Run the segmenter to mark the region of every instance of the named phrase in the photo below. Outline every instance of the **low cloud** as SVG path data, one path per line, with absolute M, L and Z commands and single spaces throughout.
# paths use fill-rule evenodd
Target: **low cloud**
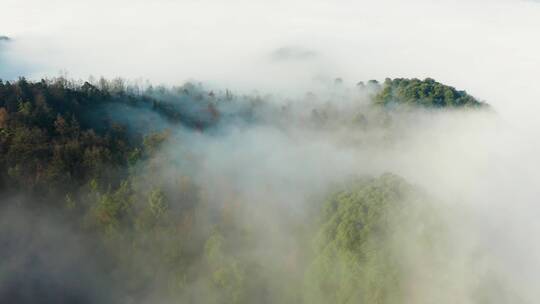
M 302 61 L 311 59 L 316 57 L 319 55 L 315 51 L 301 47 L 289 46 L 285 46 L 277 49 L 271 52 L 270 56 L 271 60 L 276 62 L 285 61 Z

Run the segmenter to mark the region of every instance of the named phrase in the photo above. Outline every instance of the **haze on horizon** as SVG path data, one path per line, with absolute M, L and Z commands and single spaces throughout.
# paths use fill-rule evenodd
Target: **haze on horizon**
M 0 67 L 0 77 L 7 78 L 22 74 L 30 78 L 55 75 L 64 70 L 72 77 L 86 79 L 89 75 L 149 80 L 154 83 L 179 84 L 191 79 L 244 91 L 305 90 L 321 79 L 340 77 L 350 84 L 363 80 L 391 77 L 430 77 L 463 89 L 509 113 L 515 110 L 509 103 L 533 104 L 540 91 L 534 80 L 540 67 L 540 43 L 535 38 L 540 27 L 540 4 L 533 1 L 497 0 L 452 1 L 396 0 L 370 1 L 253 1 L 237 0 L 222 2 L 205 0 L 111 1 L 36 1 L 2 0 L 0 34 L 13 38 L 11 46 L 5 50 L 0 49 L 0 62 L 11 63 Z

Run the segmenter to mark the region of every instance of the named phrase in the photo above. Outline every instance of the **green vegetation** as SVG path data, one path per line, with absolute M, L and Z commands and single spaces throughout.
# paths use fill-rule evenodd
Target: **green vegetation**
M 430 213 L 428 204 L 419 200 L 420 195 L 414 188 L 399 177 L 391 174 L 387 174 L 375 179 L 365 179 L 352 183 L 349 187 L 330 196 L 324 206 L 321 225 L 317 238 L 316 256 L 308 272 L 307 280 L 308 292 L 308 303 L 401 303 L 405 297 L 407 277 L 406 269 L 407 263 L 404 252 L 406 247 L 396 251 L 404 234 L 408 239 L 408 245 L 414 244 L 427 250 L 430 234 L 434 232 L 436 220 L 430 217 L 437 216 L 435 212 Z M 414 232 L 410 225 L 427 227 L 422 232 Z M 440 233 L 436 237 L 443 238 L 444 234 Z
M 468 95 L 465 91 L 459 91 L 452 87 L 444 85 L 430 78 L 426 78 L 425 80 L 400 78 L 392 79 L 387 78 L 384 83 L 381 90 L 375 97 L 375 102 L 381 104 L 387 105 L 392 104 L 419 105 L 427 107 L 479 107 L 487 105 Z
M 260 96 L 234 96 L 228 91 L 221 93 L 208 92 L 192 84 L 169 89 L 149 87 L 143 89 L 127 85 L 121 80 L 76 84 L 60 78 L 39 82 L 0 82 L 0 208 L 21 208 L 39 218 L 51 216 L 53 223 L 45 227 L 22 229 L 17 221 L 30 222 L 31 216 L 15 219 L 0 217 L 0 229 L 16 232 L 0 236 L 0 243 L 8 256 L 17 256 L 19 239 L 33 239 L 35 230 L 45 230 L 32 242 L 32 249 L 13 264 L 0 253 L 0 280 L 12 287 L 9 294 L 0 294 L 0 302 L 31 302 L 37 298 L 44 301 L 79 303 L 99 302 L 122 303 L 174 302 L 183 303 L 401 303 L 406 295 L 407 268 L 411 264 L 402 255 L 410 244 L 422 248 L 434 248 L 434 238 L 443 238 L 444 234 L 436 213 L 430 209 L 418 189 L 393 174 L 356 180 L 335 190 L 324 203 L 313 202 L 306 212 L 314 215 L 304 222 L 296 223 L 289 236 L 294 244 L 280 252 L 281 256 L 267 256 L 264 249 L 275 245 L 268 240 L 258 237 L 258 224 L 243 219 L 254 203 L 235 195 L 235 189 L 228 189 L 231 195 L 220 197 L 220 204 L 212 204 L 191 164 L 197 156 L 182 153 L 178 147 L 190 144 L 170 129 L 188 130 L 193 134 L 204 132 L 218 138 L 230 125 L 279 124 L 288 114 L 286 107 L 271 108 Z M 373 102 L 386 104 L 394 102 L 432 107 L 455 106 L 482 106 L 473 97 L 429 79 L 424 81 L 397 79 L 385 83 Z M 68 295 L 64 289 L 66 278 L 80 280 L 99 291 Z M 334 117 L 330 110 L 304 109 L 317 117 L 316 123 L 323 124 Z M 67 267 L 69 274 L 51 272 L 48 263 L 62 264 L 64 260 L 78 266 Z M 68 231 L 75 239 L 58 240 L 46 237 L 57 230 Z M 371 120 L 385 120 L 359 113 L 351 120 L 363 126 Z M 163 147 L 173 144 L 177 147 L 165 153 Z M 77 263 L 92 265 L 93 273 Z M 35 281 L 18 279 L 38 276 Z M 29 289 L 35 290 L 30 297 L 25 292 Z M 77 260 L 86 251 L 85 261 Z M 399 243 L 408 239 L 407 247 Z M 421 232 L 412 228 L 423 226 Z M 224 187 L 234 187 L 223 181 Z
M 165 89 L 150 87 L 140 94 L 133 93 L 139 88 L 125 86 L 122 80 L 108 81 L 102 79 L 96 86 L 86 82 L 81 85 L 71 83 L 62 78 L 32 83 L 23 78 L 14 83 L 0 81 L 0 190 L 33 192 L 38 197 L 53 193 L 58 195 L 67 190 L 72 192 L 93 178 L 103 183 L 117 185 L 119 179 L 126 177 L 128 166 L 148 157 L 166 137 L 165 122 L 174 123 L 201 130 L 211 127 L 216 121 L 216 115 L 211 96 L 203 95 L 198 88 L 191 85 L 174 89 L 181 92 L 180 101 L 175 104 L 168 102 Z

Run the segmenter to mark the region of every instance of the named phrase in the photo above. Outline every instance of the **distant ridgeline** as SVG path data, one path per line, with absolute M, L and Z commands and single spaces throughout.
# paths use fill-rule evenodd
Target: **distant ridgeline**
M 219 132 L 221 126 L 229 122 L 246 124 L 266 122 L 278 124 L 280 119 L 298 119 L 294 117 L 287 118 L 288 107 L 282 107 L 258 95 L 234 95 L 229 91 L 215 92 L 204 89 L 201 85 L 187 83 L 182 86 L 167 88 L 159 86 L 141 88 L 135 85 L 131 86 L 121 79 L 77 83 L 61 78 L 31 82 L 22 78 L 14 82 L 0 81 L 0 188 L 39 188 L 46 191 L 52 189 L 51 184 L 63 186 L 69 183 L 83 184 L 90 179 L 104 174 L 102 167 L 123 168 L 152 151 L 152 142 L 166 135 L 166 130 L 175 124 L 201 132 Z M 432 108 L 455 107 L 477 108 L 487 106 L 464 92 L 442 84 L 428 78 L 422 81 L 417 79 L 387 79 L 382 85 L 375 81 L 369 81 L 366 88 L 375 94 L 372 103 L 391 106 L 402 104 Z M 317 114 L 315 121 L 337 121 L 344 118 L 329 114 L 326 108 L 312 109 L 318 105 L 306 105 L 305 110 Z M 266 112 L 277 114 L 264 116 Z
M 374 102 L 378 104 L 391 105 L 393 104 L 418 105 L 431 108 L 434 107 L 484 107 L 488 104 L 479 101 L 464 91 L 459 91 L 452 87 L 440 83 L 430 78 L 426 78 L 425 80 L 400 78 L 392 79 L 387 78 L 382 85 L 382 89 L 374 98 Z

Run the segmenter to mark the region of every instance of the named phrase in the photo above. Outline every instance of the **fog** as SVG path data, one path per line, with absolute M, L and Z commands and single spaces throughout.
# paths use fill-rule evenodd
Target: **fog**
M 218 210 L 237 210 L 231 220 L 248 231 L 256 241 L 250 249 L 234 248 L 232 253 L 241 261 L 254 261 L 273 271 L 268 279 L 268 293 L 265 301 L 277 301 L 280 283 L 293 281 L 307 266 L 299 262 L 293 270 L 284 268 L 291 253 L 306 254 L 308 245 L 310 233 L 297 233 L 299 226 L 311 227 L 317 207 L 329 191 L 352 178 L 381 175 L 390 172 L 401 176 L 429 197 L 425 211 L 430 219 L 414 217 L 399 225 L 406 225 L 397 236 L 395 253 L 405 268 L 410 268 L 406 281 L 408 296 L 402 301 L 420 303 L 482 303 L 476 300 L 479 289 L 491 304 L 516 300 L 532 304 L 539 296 L 535 284 L 540 268 L 540 248 L 533 238 L 540 230 L 537 220 L 536 185 L 540 179 L 540 173 L 534 170 L 540 145 L 532 130 L 528 133 L 504 120 L 495 108 L 455 110 L 404 108 L 385 110 L 375 108 L 370 104 L 371 92 L 335 83 L 319 89 L 318 94 L 295 99 L 265 98 L 255 112 L 253 122 L 233 117 L 223 120 L 216 128 L 203 132 L 168 122 L 147 108 L 111 107 L 98 109 L 101 117 L 105 111 L 114 120 L 136 129 L 142 123 L 169 130 L 171 137 L 152 158 L 144 162 L 134 174 L 136 192 L 142 195 L 154 185 L 162 185 L 171 199 L 171 209 L 183 208 L 185 193 L 174 190 L 180 180 L 187 175 L 198 188 L 203 202 Z M 0 292 L 3 297 L 31 302 L 36 300 L 28 289 L 42 296 L 45 289 L 51 292 L 48 299 L 54 301 L 55 295 L 73 292 L 72 299 L 77 302 L 110 301 L 132 303 L 191 301 L 212 303 L 220 292 L 197 281 L 179 296 L 164 295 L 159 276 L 144 289 L 131 294 L 116 290 L 118 286 L 108 281 L 107 271 L 77 266 L 78 261 L 101 261 L 99 256 L 87 257 L 89 240 L 84 241 L 54 216 L 34 222 L 32 212 L 7 209 L 1 221 L 9 233 L 4 240 L 18 257 L 1 263 L 9 280 Z M 443 232 L 433 232 L 437 241 L 427 247 L 416 234 L 430 226 L 430 220 L 442 226 Z M 217 104 L 219 113 L 239 113 L 251 101 L 241 99 Z M 212 227 L 212 219 L 196 223 L 204 230 Z M 69 284 L 78 280 L 88 281 L 82 286 Z M 52 248 L 63 247 L 60 257 Z M 27 221 L 33 222 L 32 227 L 20 226 Z M 139 257 L 143 270 L 147 259 Z M 118 254 L 125 250 L 119 243 Z M 360 112 L 364 119 L 355 119 Z M 183 107 L 192 107 L 188 101 Z M 25 263 L 34 263 L 31 269 Z
M 303 90 L 317 79 L 341 77 L 350 84 L 367 79 L 383 79 L 387 77 L 432 77 L 442 82 L 466 89 L 500 107 L 506 107 L 504 114 L 518 108 L 508 104 L 523 103 L 530 105 L 538 92 L 533 80 L 540 66 L 540 45 L 535 38 L 539 25 L 540 6 L 534 1 L 505 0 L 489 1 L 377 1 L 247 1 L 235 0 L 224 3 L 211 1 L 65 1 L 29 1 L 3 0 L 0 22 L 0 34 L 16 39 L 8 60 L 21 62 L 32 68 L 24 74 L 38 76 L 56 74 L 63 69 L 76 78 L 86 79 L 89 75 L 149 79 L 155 83 L 179 84 L 190 78 L 215 83 L 222 87 L 246 90 Z M 289 59 L 276 61 L 274 56 L 281 50 L 296 50 Z M 1 67 L 0 76 L 6 77 Z M 310 56 L 297 56 L 303 52 Z
M 475 303 L 474 292 L 488 274 L 502 279 L 504 289 L 524 303 L 538 303 L 540 292 L 536 287 L 540 271 L 539 221 L 540 140 L 538 116 L 540 87 L 536 82 L 540 68 L 540 43 L 537 38 L 540 27 L 540 4 L 535 1 L 486 0 L 468 1 L 319 1 L 171 1 L 36 1 L 1 0 L 0 34 L 11 38 L 0 40 L 0 79 L 15 79 L 20 76 L 36 79 L 67 72 L 70 78 L 86 79 L 90 76 L 121 77 L 171 86 L 190 80 L 200 81 L 208 88 L 262 97 L 265 103 L 256 114 L 255 123 L 229 119 L 208 133 L 169 123 L 151 110 L 114 107 L 99 109 L 133 129 L 139 120 L 149 120 L 158 129 L 170 129 L 171 137 L 151 159 L 140 165 L 139 184 L 170 184 L 185 176 L 191 177 L 209 205 L 222 207 L 242 201 L 246 208 L 236 219 L 260 240 L 247 252 L 234 252 L 242 258 L 277 268 L 270 281 L 275 289 L 282 279 L 289 283 L 284 265 L 287 253 L 305 250 L 292 233 L 300 223 L 311 221 L 313 209 L 334 187 L 358 176 L 379 176 L 389 172 L 399 175 L 430 197 L 429 205 L 446 228 L 439 245 L 423 248 L 410 232 L 422 228 L 423 223 L 410 223 L 403 237 L 411 240 L 400 248 L 405 264 L 414 269 L 409 282 L 415 291 L 401 303 Z M 356 82 L 387 77 L 430 77 L 468 92 L 492 106 L 483 110 L 443 110 L 400 108 L 385 112 L 369 106 L 371 92 L 359 89 Z M 10 209 L 2 213 L 0 226 L 23 237 L 14 250 L 21 252 L 46 246 L 32 231 L 44 230 L 45 239 L 56 244 L 66 240 L 69 245 L 60 257 L 48 251 L 40 253 L 40 261 L 61 261 L 51 276 L 53 289 L 63 280 L 74 282 L 63 274 L 74 272 L 72 263 L 88 258 L 67 227 L 57 225 L 47 218 L 35 222 L 36 228 L 21 227 L 19 221 L 29 221 L 33 215 Z M 187 288 L 193 295 L 170 299 L 152 286 L 139 298 L 115 294 L 119 302 L 140 303 L 211 301 L 197 295 L 216 292 L 197 283 Z M 63 285 L 93 303 L 105 296 L 101 274 L 88 264 L 74 271 L 90 287 Z M 235 113 L 250 101 L 239 98 L 239 105 L 218 104 L 219 113 Z M 488 287 L 488 303 L 506 303 L 509 299 L 497 298 L 497 287 Z M 313 122 L 313 109 L 325 109 L 329 116 L 322 124 Z M 4 271 L 19 274 L 18 260 L 7 258 Z M 42 272 L 51 273 L 40 262 L 37 270 L 29 272 L 29 277 L 39 277 Z M 357 113 L 365 113 L 367 126 L 353 123 Z M 10 287 L 0 286 L 0 296 L 9 294 Z M 18 284 L 12 276 L 9 284 Z M 333 82 L 338 76 L 344 83 Z

